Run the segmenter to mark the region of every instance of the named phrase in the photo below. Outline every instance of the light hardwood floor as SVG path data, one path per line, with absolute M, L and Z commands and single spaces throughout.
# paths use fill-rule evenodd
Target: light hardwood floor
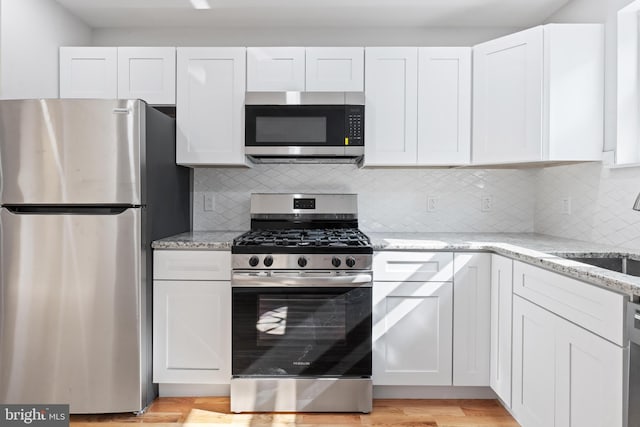
M 214 426 L 259 427 L 322 426 L 381 426 L 478 427 L 520 427 L 497 400 L 442 400 L 380 399 L 374 400 L 372 414 L 330 414 L 308 413 L 260 414 L 232 414 L 229 409 L 229 399 L 217 397 L 193 398 L 158 398 L 142 416 L 136 416 L 129 414 L 98 415 L 71 415 L 71 425 L 75 427 L 95 427 L 98 423 L 102 427 L 131 426 L 131 423 L 153 423 L 155 427 L 169 427 L 188 426 L 195 427 Z

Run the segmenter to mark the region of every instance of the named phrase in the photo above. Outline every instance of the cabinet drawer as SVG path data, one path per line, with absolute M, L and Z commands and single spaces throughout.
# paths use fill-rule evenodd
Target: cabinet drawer
M 623 347 L 624 329 L 624 307 L 627 297 L 584 282 L 563 276 L 559 274 L 520 262 L 514 262 L 514 280 L 513 289 L 515 293 L 572 322 Z
M 403 252 L 386 251 L 375 253 L 373 263 L 374 281 L 431 281 L 448 282 L 453 280 L 453 253 L 433 252 Z
M 229 251 L 201 251 L 179 250 L 156 250 L 154 253 L 154 280 L 230 280 L 231 260 L 231 255 Z

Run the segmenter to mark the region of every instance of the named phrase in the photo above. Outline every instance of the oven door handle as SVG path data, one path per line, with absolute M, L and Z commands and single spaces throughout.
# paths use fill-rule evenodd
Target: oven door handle
M 232 287 L 258 287 L 262 286 L 277 287 L 372 287 L 372 274 L 362 273 L 350 275 L 320 277 L 286 276 L 281 275 L 275 276 L 258 276 L 254 274 L 246 273 L 233 273 L 231 283 Z

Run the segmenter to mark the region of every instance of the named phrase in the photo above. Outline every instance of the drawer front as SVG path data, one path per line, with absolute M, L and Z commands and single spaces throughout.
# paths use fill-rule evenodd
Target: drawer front
M 374 253 L 373 268 L 375 281 L 426 281 L 449 282 L 453 280 L 453 252 L 405 252 L 383 251 Z
M 230 251 L 201 251 L 179 250 L 154 250 L 154 280 L 230 280 L 231 260 L 231 255 Z
M 574 323 L 621 346 L 624 346 L 624 306 L 628 298 L 623 295 L 543 269 L 516 261 L 514 265 L 514 293 Z

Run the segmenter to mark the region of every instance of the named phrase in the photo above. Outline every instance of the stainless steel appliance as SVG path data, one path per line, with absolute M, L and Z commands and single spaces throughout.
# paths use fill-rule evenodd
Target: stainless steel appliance
M 151 373 L 151 240 L 188 230 L 190 226 L 189 171 L 175 165 L 175 121 L 138 100 L 76 100 L 42 99 L 0 101 L 0 169 L 1 173 L 0 250 L 0 404 L 70 404 L 70 413 L 134 412 L 143 410 L 155 396 Z
M 235 239 L 232 246 L 232 355 L 231 408 L 233 412 L 249 411 L 370 412 L 372 404 L 372 271 L 372 249 L 369 239 L 357 227 L 357 200 L 354 194 L 329 195 L 325 194 L 253 194 L 251 200 L 251 230 Z
M 629 347 L 628 393 L 627 408 L 628 427 L 640 426 L 640 304 L 629 302 L 627 305 L 627 328 L 630 340 Z
M 364 105 L 245 105 L 245 153 L 255 161 L 267 162 L 296 161 L 316 162 L 321 161 L 348 162 L 353 163 L 361 159 L 364 153 Z

